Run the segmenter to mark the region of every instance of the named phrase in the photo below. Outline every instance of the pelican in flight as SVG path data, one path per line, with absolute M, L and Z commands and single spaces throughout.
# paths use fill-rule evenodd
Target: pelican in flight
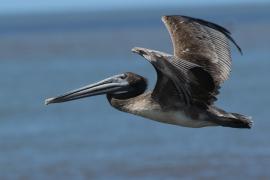
M 214 103 L 219 92 L 220 85 L 228 78 L 231 70 L 231 57 L 229 41 L 233 43 L 242 54 L 241 49 L 232 38 L 229 31 L 219 25 L 200 19 L 184 16 L 163 16 L 162 20 L 168 29 L 173 45 L 174 52 L 173 55 L 158 51 L 149 49 L 136 47 L 132 49 L 132 52 L 139 54 L 152 64 L 157 74 L 157 81 L 153 91 L 147 91 L 147 79 L 134 73 L 128 72 L 113 76 L 98 82 L 67 93 L 63 95 L 45 100 L 45 104 L 59 103 L 102 94 L 106 94 L 109 102 L 112 106 L 121 111 L 130 113 L 163 123 L 195 128 L 210 126 L 220 126 L 236 128 L 251 128 L 252 122 L 250 117 L 236 113 L 227 112 L 215 106 Z

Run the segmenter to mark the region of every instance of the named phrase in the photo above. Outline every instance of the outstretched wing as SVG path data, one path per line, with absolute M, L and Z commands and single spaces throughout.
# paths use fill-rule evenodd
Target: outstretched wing
M 200 66 L 210 73 L 214 80 L 216 85 L 219 85 L 227 79 L 228 79 L 231 69 L 231 56 L 229 42 L 230 39 L 236 46 L 241 53 L 241 49 L 235 42 L 230 35 L 230 32 L 224 28 L 216 24 L 199 19 L 189 17 L 185 16 L 163 16 L 162 19 L 166 26 L 170 34 L 173 44 L 174 52 L 174 56 L 187 61 L 191 62 Z
M 200 66 L 195 64 L 188 61 L 182 60 L 174 56 L 157 51 L 147 49 L 143 48 L 133 48 L 133 52 L 136 52 L 144 57 L 153 65 L 157 72 L 157 82 L 152 94 L 153 98 L 166 103 L 162 104 L 170 104 L 169 100 L 173 98 L 179 98 L 178 101 L 174 99 L 174 103 L 178 102 L 183 104 L 186 106 L 197 104 L 195 105 L 208 105 L 212 103 L 216 99 L 215 97 L 217 88 L 211 75 Z
M 167 108 L 172 109 L 170 108 L 177 107 L 177 108 L 180 106 L 186 105 L 184 102 L 183 95 L 180 94 L 177 89 L 172 80 L 161 72 L 161 71 L 156 68 L 155 69 L 157 73 L 157 81 L 154 89 L 151 95 L 153 99 L 157 100 L 162 105 L 166 105 L 162 108 Z

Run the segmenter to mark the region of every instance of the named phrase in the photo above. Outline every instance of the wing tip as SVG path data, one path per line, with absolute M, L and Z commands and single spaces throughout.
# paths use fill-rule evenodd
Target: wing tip
M 240 47 L 231 36 L 231 32 L 229 30 L 222 26 L 215 23 L 210 22 L 202 19 L 194 18 L 186 16 L 182 16 L 182 17 L 193 20 L 204 25 L 208 27 L 216 30 L 222 33 L 234 44 L 241 55 L 243 55 L 242 49 Z
M 243 55 L 242 49 L 240 47 L 231 36 L 231 32 L 227 29 L 219 25 L 202 19 L 190 17 L 191 16 L 179 15 L 163 15 L 161 19 L 166 25 L 167 23 L 169 20 L 169 19 L 174 17 L 183 18 L 183 20 L 189 21 L 193 21 L 206 26 L 210 28 L 218 31 L 225 35 L 236 47 L 240 54 Z
M 227 38 L 234 44 L 241 55 L 243 55 L 243 52 L 239 45 L 238 45 L 230 35 L 228 35 Z

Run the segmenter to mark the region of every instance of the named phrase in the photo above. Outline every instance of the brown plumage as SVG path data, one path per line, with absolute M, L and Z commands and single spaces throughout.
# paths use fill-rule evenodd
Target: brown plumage
M 147 85 L 146 79 L 134 73 L 126 73 L 114 76 L 71 92 L 64 95 L 46 100 L 46 104 L 53 103 L 63 102 L 90 96 L 102 94 L 106 94 L 111 105 L 119 110 L 148 118 L 156 121 L 183 126 L 190 127 L 221 126 L 237 128 L 251 128 L 252 123 L 251 118 L 237 113 L 229 113 L 213 105 L 220 86 L 229 76 L 231 69 L 231 55 L 230 51 L 229 40 L 233 42 L 241 53 L 241 49 L 232 38 L 229 31 L 219 25 L 199 19 L 183 16 L 163 16 L 162 20 L 165 24 L 171 37 L 174 51 L 173 55 L 157 51 L 144 48 L 133 48 L 132 51 L 142 56 L 152 64 L 157 73 L 157 82 L 153 91 L 145 92 Z
M 174 55 L 176 57 L 199 65 L 209 72 L 212 76 L 214 80 L 218 85 L 228 78 L 231 68 L 231 56 L 229 44 L 229 39 L 233 42 L 241 53 L 242 53 L 240 48 L 231 37 L 229 31 L 222 27 L 213 23 L 208 22 L 203 20 L 184 16 L 163 16 L 162 19 L 166 26 L 170 34 L 173 43 Z

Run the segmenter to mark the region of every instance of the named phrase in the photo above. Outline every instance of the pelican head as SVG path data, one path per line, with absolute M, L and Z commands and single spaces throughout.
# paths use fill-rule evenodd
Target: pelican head
M 87 97 L 105 94 L 107 94 L 107 96 L 112 97 L 118 99 L 125 99 L 137 96 L 141 94 L 146 90 L 147 86 L 147 82 L 145 78 L 139 75 L 130 72 L 126 72 L 126 73 L 115 75 L 100 81 L 72 91 L 66 93 L 60 96 L 52 98 L 46 99 L 45 102 L 46 105 L 54 103 L 60 103 L 68 101 L 70 101 Z

